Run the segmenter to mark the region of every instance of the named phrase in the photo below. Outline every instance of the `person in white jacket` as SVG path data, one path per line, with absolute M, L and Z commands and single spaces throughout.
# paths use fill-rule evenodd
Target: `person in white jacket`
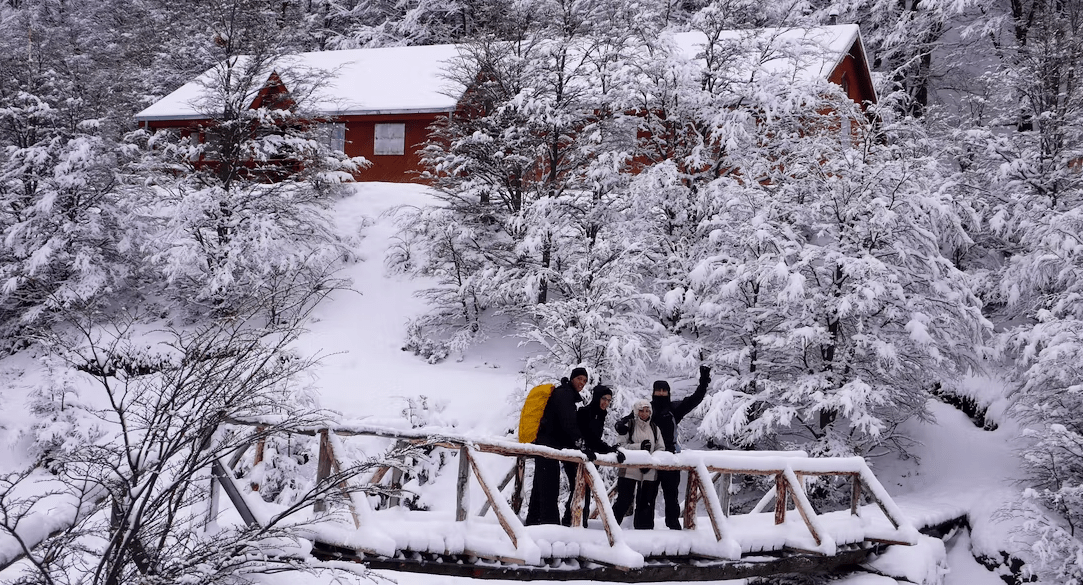
M 659 487 L 657 471 L 649 468 L 625 468 L 620 469 L 617 485 L 617 498 L 612 509 L 618 523 L 622 521 L 634 499 L 635 507 L 633 518 L 634 529 L 653 529 L 655 521 L 654 510 Z M 642 399 L 634 403 L 630 427 L 621 444 L 624 449 L 652 452 L 665 449 L 661 432 L 652 420 L 652 406 L 648 400 Z

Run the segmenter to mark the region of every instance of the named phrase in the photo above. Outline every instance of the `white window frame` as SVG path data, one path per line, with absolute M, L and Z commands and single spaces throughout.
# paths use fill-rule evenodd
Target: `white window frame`
M 374 133 L 374 144 L 373 155 L 405 155 L 405 123 L 398 123 L 379 123 L 375 124 Z

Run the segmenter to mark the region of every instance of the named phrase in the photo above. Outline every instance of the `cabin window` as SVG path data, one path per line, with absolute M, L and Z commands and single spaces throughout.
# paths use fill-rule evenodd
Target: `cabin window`
M 317 134 L 318 140 L 334 151 L 341 152 L 345 152 L 345 123 L 320 123 L 317 127 Z
M 406 152 L 404 148 L 405 142 L 405 123 L 388 123 L 386 124 L 375 124 L 375 131 L 374 155 L 402 155 Z

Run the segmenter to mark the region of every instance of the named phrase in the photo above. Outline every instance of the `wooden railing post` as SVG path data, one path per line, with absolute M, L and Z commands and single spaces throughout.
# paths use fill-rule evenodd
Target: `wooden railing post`
M 401 497 L 397 494 L 401 491 L 403 482 L 402 481 L 403 472 L 401 466 L 394 466 L 391 471 L 391 488 L 393 491 L 393 495 L 389 498 L 388 507 L 396 507 L 400 505 L 401 501 Z M 403 443 L 400 441 L 395 444 L 395 450 L 403 448 Z
M 209 528 L 210 524 L 217 518 L 219 508 L 220 496 L 220 484 L 212 474 L 210 479 L 209 492 L 209 498 L 205 523 L 204 528 L 205 532 Z
M 860 501 L 862 496 L 861 480 L 859 474 L 853 474 L 852 477 L 851 515 L 859 516 Z
M 721 505 L 724 516 L 729 517 L 730 515 L 731 503 L 732 496 L 730 492 L 732 483 L 732 474 L 728 473 L 723 473 L 721 476 L 720 495 Z
M 775 514 L 774 523 L 777 525 L 784 523 L 787 505 L 787 488 L 785 479 L 783 473 L 778 473 L 775 477 L 776 481 L 775 498 Z
M 257 426 L 256 431 L 259 436 L 256 446 L 255 456 L 253 463 L 253 469 L 264 461 L 266 438 L 263 434 L 265 430 L 265 426 Z M 260 487 L 258 482 L 251 482 L 251 490 L 258 493 Z
M 333 459 L 331 447 L 329 441 L 327 429 L 321 429 L 319 432 L 320 439 L 319 444 L 317 474 L 316 480 L 317 485 L 331 475 L 332 471 Z M 315 501 L 313 509 L 317 513 L 326 511 L 328 507 L 324 494 Z
M 458 454 L 459 458 L 458 474 L 456 486 L 456 521 L 465 521 L 467 516 L 467 508 L 469 499 L 468 486 L 468 481 L 470 469 L 470 465 L 469 458 L 466 447 L 461 447 Z
M 700 497 L 699 491 L 701 488 L 696 472 L 689 472 L 686 484 L 686 498 L 683 515 L 684 529 L 690 530 L 695 528 L 696 518 L 696 513 Z
M 574 484 L 571 496 L 571 512 L 570 527 L 579 527 L 583 526 L 583 511 L 586 495 L 587 482 L 585 465 L 579 464 L 577 468 L 576 478 Z
M 518 515 L 521 510 L 523 502 L 523 493 L 526 461 L 525 457 L 520 455 L 516 457 L 515 472 L 513 492 L 510 504 L 513 511 Z

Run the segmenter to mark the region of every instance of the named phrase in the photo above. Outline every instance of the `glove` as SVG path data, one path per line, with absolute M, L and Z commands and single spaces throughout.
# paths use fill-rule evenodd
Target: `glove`
M 700 377 L 699 380 L 700 384 L 708 384 L 711 380 L 711 367 L 704 365 L 699 366 L 699 373 Z
M 622 451 L 618 450 L 616 452 L 616 458 L 618 463 L 624 463 L 626 459 L 625 455 Z
M 652 446 L 651 441 L 647 440 L 643 440 L 640 446 L 641 449 L 646 451 L 650 451 Z
M 596 460 L 597 457 L 594 451 L 588 448 L 582 450 L 583 453 L 587 460 L 592 462 Z

